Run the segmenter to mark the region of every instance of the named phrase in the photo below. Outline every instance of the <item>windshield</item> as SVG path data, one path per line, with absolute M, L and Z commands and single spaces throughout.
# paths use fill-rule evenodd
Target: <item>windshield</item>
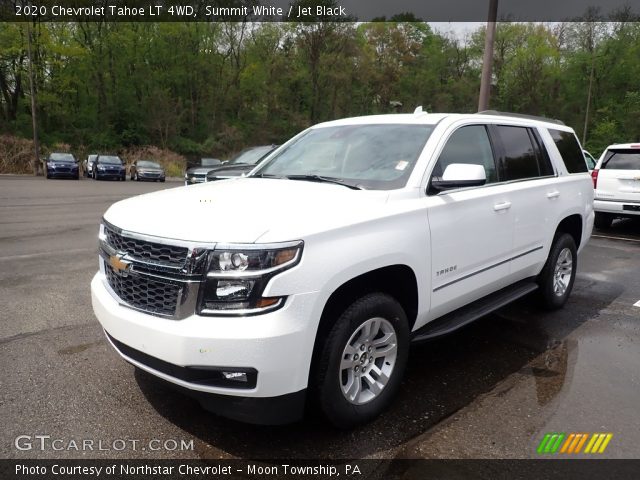
M 98 163 L 105 164 L 112 164 L 121 165 L 122 163 L 121 159 L 119 157 L 115 156 L 99 156 L 98 160 Z
M 281 176 L 316 175 L 340 180 L 347 184 L 355 185 L 363 188 L 385 190 L 404 187 L 407 180 L 427 140 L 433 129 L 432 125 L 374 124 L 372 125 L 353 125 L 315 128 L 310 130 L 268 161 L 256 174 L 260 176 Z
M 275 148 L 272 146 L 262 146 L 243 150 L 226 164 L 247 164 L 254 165 L 265 156 Z
M 620 150 L 609 150 L 606 155 L 601 168 L 605 169 L 626 170 L 640 170 L 640 150 L 618 149 Z
M 51 153 L 49 157 L 50 162 L 51 161 L 66 162 L 75 162 L 75 159 L 72 154 L 64 153 Z
M 154 168 L 158 169 L 161 168 L 159 164 L 155 162 L 149 161 L 138 161 L 136 165 L 140 168 Z

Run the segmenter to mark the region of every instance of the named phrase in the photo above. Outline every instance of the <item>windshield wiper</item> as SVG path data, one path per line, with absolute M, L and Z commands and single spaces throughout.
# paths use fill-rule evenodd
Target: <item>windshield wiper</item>
M 361 186 L 348 183 L 338 178 L 332 177 L 327 177 L 319 175 L 313 174 L 307 174 L 305 175 L 287 175 L 285 178 L 292 180 L 298 180 L 318 182 L 334 184 L 340 185 L 351 189 L 358 190 L 363 190 L 363 187 Z
M 282 175 L 281 175 L 265 173 L 258 173 L 254 175 L 249 175 L 245 178 L 266 178 L 280 179 L 284 179 L 288 178 Z

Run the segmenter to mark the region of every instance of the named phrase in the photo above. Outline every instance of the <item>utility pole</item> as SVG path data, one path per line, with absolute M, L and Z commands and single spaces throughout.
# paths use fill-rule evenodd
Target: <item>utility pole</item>
M 589 118 L 591 101 L 592 93 L 592 88 L 594 77 L 595 63 L 595 59 L 592 53 L 592 58 L 590 74 L 586 107 L 585 117 L 583 130 L 582 141 L 583 146 L 586 142 L 587 133 Z
M 487 27 L 486 26 L 485 43 L 480 90 L 479 96 L 478 111 L 487 110 L 489 105 L 493 59 L 494 43 L 496 27 L 498 0 L 490 0 L 489 7 Z
M 37 107 L 36 92 L 33 68 L 32 45 L 32 39 L 31 20 L 26 22 L 27 26 L 28 48 L 29 74 L 30 84 L 31 106 L 32 119 L 33 137 L 35 153 L 35 156 L 32 162 L 33 174 L 37 176 L 40 162 L 39 147 L 37 113 Z M 31 5 L 29 1 L 29 6 Z

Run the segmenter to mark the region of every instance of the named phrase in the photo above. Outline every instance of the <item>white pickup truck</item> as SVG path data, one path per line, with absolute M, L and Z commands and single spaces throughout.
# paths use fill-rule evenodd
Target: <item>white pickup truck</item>
M 305 130 L 274 151 L 247 177 L 161 191 L 120 201 L 106 211 L 99 232 L 99 270 L 91 284 L 93 308 L 111 344 L 126 361 L 196 397 L 206 409 L 243 421 L 267 424 L 292 422 L 302 417 L 306 407 L 319 408 L 334 425 L 345 428 L 370 420 L 387 408 L 401 383 L 411 344 L 447 334 L 526 294 L 536 292 L 546 308 L 562 308 L 572 290 L 579 252 L 589 240 L 594 220 L 593 188 L 575 132 L 558 121 L 504 114 L 430 114 L 416 113 L 351 118 L 320 124 Z

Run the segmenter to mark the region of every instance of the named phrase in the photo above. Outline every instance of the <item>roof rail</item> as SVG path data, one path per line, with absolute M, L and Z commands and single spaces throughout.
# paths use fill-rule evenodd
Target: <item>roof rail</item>
M 540 121 L 553 123 L 561 125 L 566 125 L 561 120 L 548 118 L 544 117 L 518 113 L 504 112 L 493 110 L 485 110 L 483 111 L 477 112 L 478 114 L 491 115 L 506 116 Z

